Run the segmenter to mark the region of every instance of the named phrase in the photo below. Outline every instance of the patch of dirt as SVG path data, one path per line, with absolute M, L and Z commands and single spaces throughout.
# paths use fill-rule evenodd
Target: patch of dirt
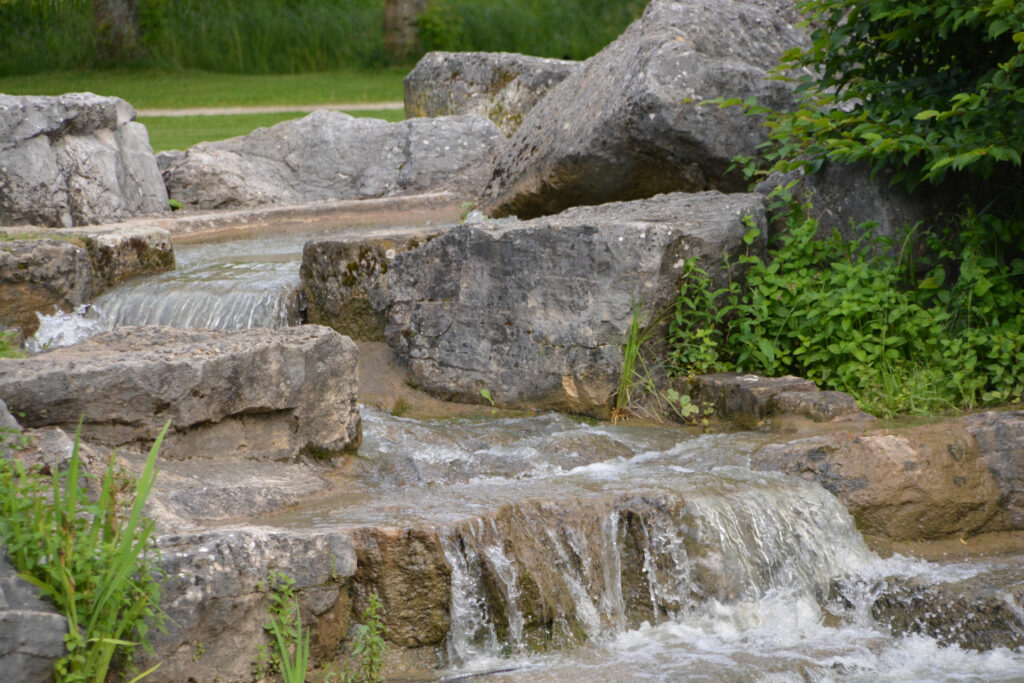
M 409 385 L 407 373 L 385 342 L 363 342 L 357 342 L 359 349 L 359 399 L 361 403 L 372 406 L 395 415 L 419 419 L 522 414 L 493 408 L 486 404 L 481 405 L 443 401 Z

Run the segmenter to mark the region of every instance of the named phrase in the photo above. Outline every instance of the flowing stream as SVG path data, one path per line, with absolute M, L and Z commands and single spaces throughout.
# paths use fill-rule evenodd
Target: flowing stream
M 696 436 L 674 429 L 593 425 L 554 414 L 528 418 L 416 421 L 363 408 L 362 470 L 333 497 L 263 518 L 262 523 L 298 527 L 396 526 L 425 529 L 436 535 L 451 577 L 446 669 L 429 675 L 449 680 L 608 681 L 1017 681 L 1024 680 L 1024 653 L 1001 646 L 980 653 L 921 634 L 890 632 L 871 611 L 876 599 L 895 580 L 935 585 L 986 576 L 1017 621 L 1006 626 L 1024 632 L 1024 606 L 1017 602 L 1024 576 L 1021 557 L 980 562 L 932 564 L 898 557 L 883 561 L 869 551 L 845 509 L 820 486 L 794 478 L 750 471 L 747 456 L 773 436 L 753 432 Z M 161 324 L 236 329 L 293 324 L 299 319 L 298 267 L 304 235 L 291 234 L 177 248 L 177 271 L 134 280 L 104 294 L 86 312 L 45 317 L 36 345 L 63 344 L 124 324 Z

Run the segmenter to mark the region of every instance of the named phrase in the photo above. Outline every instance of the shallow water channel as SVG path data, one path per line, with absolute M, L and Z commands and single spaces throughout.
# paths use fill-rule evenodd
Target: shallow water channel
M 1009 591 L 1024 583 L 1024 564 L 1019 557 L 933 564 L 897 556 L 883 561 L 868 549 L 844 508 L 818 484 L 748 469 L 748 454 L 776 436 L 750 432 L 697 436 L 677 429 L 593 424 L 553 414 L 524 418 L 411 420 L 364 407 L 360 467 L 339 484 L 336 495 L 257 520 L 263 524 L 286 527 L 392 526 L 437 531 L 452 578 L 446 669 L 424 674 L 429 678 L 505 681 L 682 681 L 1015 681 L 1024 680 L 1024 653 L 999 647 L 982 653 L 944 644 L 929 635 L 893 634 L 872 615 L 872 604 L 893 580 L 933 585 L 973 578 L 989 582 L 1024 624 L 1024 612 Z M 134 280 L 102 295 L 84 315 L 46 317 L 38 343 L 60 344 L 124 324 L 164 324 L 235 329 L 292 324 L 300 317 L 295 291 L 304 233 L 176 247 L 177 271 Z

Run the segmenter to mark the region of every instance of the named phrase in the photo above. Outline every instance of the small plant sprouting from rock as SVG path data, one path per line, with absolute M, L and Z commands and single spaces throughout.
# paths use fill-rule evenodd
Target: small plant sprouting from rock
M 384 626 L 379 612 L 382 606 L 376 594 L 370 594 L 368 606 L 361 615 L 361 623 L 357 627 L 357 633 L 353 641 L 351 653 L 353 657 L 359 659 L 359 667 L 353 671 L 346 662 L 342 675 L 343 683 L 375 683 L 383 680 L 382 671 L 387 645 L 384 639 Z
M 271 590 L 271 603 L 269 610 L 272 620 L 263 626 L 274 638 L 272 649 L 261 645 L 254 670 L 256 678 L 261 679 L 271 674 L 280 673 L 284 683 L 304 683 L 309 661 L 309 645 L 310 631 L 302 628 L 300 609 L 295 592 L 295 580 L 282 572 L 271 571 L 268 580 Z

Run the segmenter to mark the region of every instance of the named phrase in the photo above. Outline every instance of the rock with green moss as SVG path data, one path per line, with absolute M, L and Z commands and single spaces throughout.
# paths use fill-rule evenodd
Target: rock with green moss
M 468 52 L 430 52 L 422 58 L 404 80 L 406 117 L 430 117 L 465 114 L 474 114 L 487 117 L 497 125 L 506 136 L 510 136 L 518 129 L 527 113 L 556 85 L 563 80 L 579 66 L 579 62 L 528 56 L 510 53 Z

